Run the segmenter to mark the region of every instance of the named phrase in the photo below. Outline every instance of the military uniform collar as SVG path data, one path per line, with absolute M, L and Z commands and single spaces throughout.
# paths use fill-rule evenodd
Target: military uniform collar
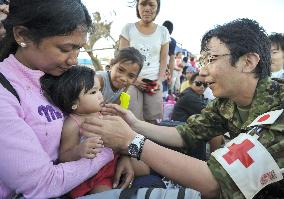
M 271 80 L 271 78 L 267 78 L 263 79 L 260 79 L 257 85 L 256 91 L 252 102 L 248 120 L 246 121 L 244 125 L 246 126 L 250 124 L 255 118 L 264 113 L 282 108 L 281 105 L 281 99 L 280 95 L 281 93 L 280 88 L 281 90 L 280 85 L 277 81 Z
M 276 110 L 281 108 L 280 87 L 280 85 L 275 81 L 268 77 L 268 78 L 259 79 L 256 88 L 249 112 L 247 121 L 242 124 L 238 123 L 240 121 L 236 122 L 237 121 L 233 119 L 234 115 L 234 114 L 237 110 L 237 105 L 231 100 L 219 99 L 224 102 L 226 103 L 221 102 L 220 111 L 221 112 L 225 113 L 226 114 L 222 114 L 225 118 L 232 122 L 237 126 L 241 125 L 241 129 L 246 130 L 248 125 L 257 117 L 262 114 L 266 112 L 268 112 L 272 110 Z

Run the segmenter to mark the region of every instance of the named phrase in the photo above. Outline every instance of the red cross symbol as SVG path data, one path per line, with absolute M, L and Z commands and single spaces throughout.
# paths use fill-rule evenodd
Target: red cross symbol
M 240 144 L 233 144 L 229 147 L 228 148 L 230 151 L 224 155 L 223 156 L 223 157 L 227 162 L 229 165 L 233 163 L 234 161 L 239 160 L 247 169 L 254 161 L 249 155 L 247 152 L 253 147 L 255 146 L 250 140 L 246 139 Z

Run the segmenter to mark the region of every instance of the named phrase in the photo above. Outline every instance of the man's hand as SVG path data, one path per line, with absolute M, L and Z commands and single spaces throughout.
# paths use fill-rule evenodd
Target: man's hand
M 116 115 L 122 117 L 128 124 L 129 125 L 133 128 L 135 125 L 135 123 L 139 121 L 135 116 L 130 110 L 127 110 L 123 108 L 119 105 L 115 104 L 104 104 L 106 105 L 102 108 L 101 113 L 104 115 Z
M 91 117 L 87 118 L 83 124 L 82 125 L 82 130 L 83 128 L 82 134 L 87 137 L 98 136 L 102 138 L 104 145 L 113 149 L 121 152 L 125 154 L 127 154 L 128 145 L 129 145 L 136 135 L 136 134 L 130 127 L 121 117 L 115 116 L 104 116 L 101 118 Z

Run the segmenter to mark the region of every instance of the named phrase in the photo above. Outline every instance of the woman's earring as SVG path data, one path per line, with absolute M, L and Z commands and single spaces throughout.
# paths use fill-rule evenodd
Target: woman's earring
M 25 42 L 20 42 L 20 46 L 24 48 L 28 46 L 27 45 Z
M 72 105 L 71 109 L 72 107 L 72 110 L 75 110 L 79 107 L 77 106 L 79 105 L 76 104 Z

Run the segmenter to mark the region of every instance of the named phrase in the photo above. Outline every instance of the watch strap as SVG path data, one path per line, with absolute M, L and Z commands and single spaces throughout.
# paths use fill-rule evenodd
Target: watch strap
M 147 138 L 143 136 L 143 138 L 140 143 L 140 148 L 137 156 L 137 160 L 140 160 L 141 158 L 141 156 L 144 145 Z
M 140 161 L 141 155 L 143 148 L 146 138 L 146 137 L 140 134 L 137 134 L 130 144 L 129 143 L 128 149 L 129 147 L 128 151 L 130 156 L 135 158 Z M 133 150 L 131 153 L 130 147 L 133 147 L 133 145 L 137 147 L 138 149 L 133 154 Z

